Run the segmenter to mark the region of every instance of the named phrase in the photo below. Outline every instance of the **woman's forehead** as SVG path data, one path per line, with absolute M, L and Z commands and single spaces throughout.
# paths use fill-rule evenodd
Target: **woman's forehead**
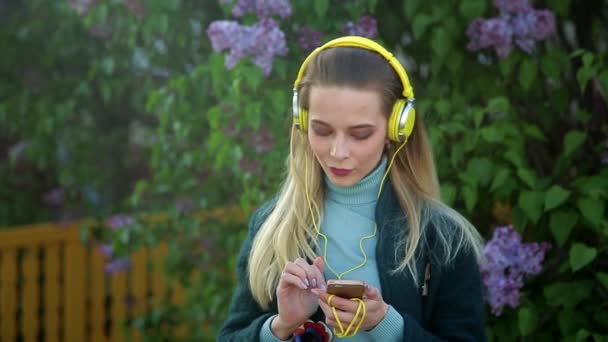
M 317 120 L 327 123 L 334 124 L 341 120 L 341 124 L 355 125 L 366 124 L 364 122 L 373 123 L 386 118 L 382 113 L 381 98 L 377 90 L 369 89 L 359 89 L 347 87 L 341 87 L 333 86 L 329 87 L 317 86 L 311 88 L 309 108 L 309 113 L 311 120 Z

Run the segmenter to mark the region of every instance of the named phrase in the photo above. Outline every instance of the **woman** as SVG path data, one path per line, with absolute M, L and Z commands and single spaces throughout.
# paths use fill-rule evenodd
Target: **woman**
M 457 212 L 442 203 L 432 155 L 423 121 L 415 115 L 413 90 L 404 69 L 392 55 L 377 43 L 364 38 L 350 36 L 334 40 L 315 50 L 303 63 L 294 86 L 294 124 L 292 128 L 287 176 L 278 195 L 255 212 L 250 222 L 249 232 L 238 259 L 238 282 L 227 319 L 220 332 L 218 341 L 273 341 L 310 339 L 324 341 L 339 338 L 356 341 L 485 340 L 481 286 L 478 264 L 482 240 L 473 226 Z M 329 279 L 360 280 L 366 284 L 362 300 L 329 296 L 326 284 Z

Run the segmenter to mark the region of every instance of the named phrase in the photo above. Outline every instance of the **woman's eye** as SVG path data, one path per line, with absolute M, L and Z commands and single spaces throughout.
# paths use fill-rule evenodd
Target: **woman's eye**
M 313 131 L 316 135 L 321 136 L 327 136 L 331 134 L 331 131 L 327 129 L 314 128 Z
M 355 139 L 360 140 L 364 140 L 368 138 L 373 134 L 369 132 L 364 132 L 362 133 L 355 133 L 352 135 Z

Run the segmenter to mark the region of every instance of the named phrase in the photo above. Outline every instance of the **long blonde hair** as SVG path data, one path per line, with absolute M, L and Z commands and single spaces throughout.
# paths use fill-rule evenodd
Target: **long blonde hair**
M 323 219 L 324 188 L 323 183 L 323 172 L 311 149 L 306 135 L 292 126 L 286 178 L 279 191 L 274 209 L 269 213 L 256 235 L 251 249 L 248 266 L 249 283 L 253 296 L 263 309 L 267 309 L 274 295 L 282 270 L 287 263 L 301 257 L 311 260 L 316 257 L 317 233 L 313 224 L 314 219 L 319 226 Z M 401 251 L 400 262 L 394 272 L 409 271 L 417 280 L 416 251 L 424 235 L 423 229 L 429 226 L 436 227 L 435 240 L 445 251 L 442 262 L 449 263 L 462 248 L 472 249 L 478 257 L 481 253 L 481 238 L 476 229 L 459 213 L 442 203 L 432 152 L 422 117 L 418 114 L 414 128 L 407 144 L 400 150 L 390 171 L 390 178 L 393 190 L 407 220 L 403 227 L 403 233 L 396 251 Z M 402 84 L 392 68 L 380 54 L 357 48 L 340 47 L 324 50 L 313 58 L 299 87 L 300 105 L 308 110 L 308 99 L 311 87 L 317 85 L 376 89 L 382 97 L 383 112 L 390 113 L 390 109 L 402 92 Z M 389 156 L 393 156 L 398 147 L 397 143 L 391 142 L 387 149 Z M 307 199 L 307 191 L 312 209 L 311 213 Z

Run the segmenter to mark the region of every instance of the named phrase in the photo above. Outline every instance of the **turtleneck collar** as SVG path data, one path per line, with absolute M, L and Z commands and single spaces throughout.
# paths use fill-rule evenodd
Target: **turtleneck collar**
M 351 186 L 345 187 L 341 187 L 333 184 L 327 176 L 324 177 L 327 191 L 326 198 L 342 204 L 351 205 L 367 204 L 376 202 L 377 196 L 381 181 L 387 167 L 387 157 L 383 155 L 379 165 L 369 174 L 362 179 L 357 183 Z

